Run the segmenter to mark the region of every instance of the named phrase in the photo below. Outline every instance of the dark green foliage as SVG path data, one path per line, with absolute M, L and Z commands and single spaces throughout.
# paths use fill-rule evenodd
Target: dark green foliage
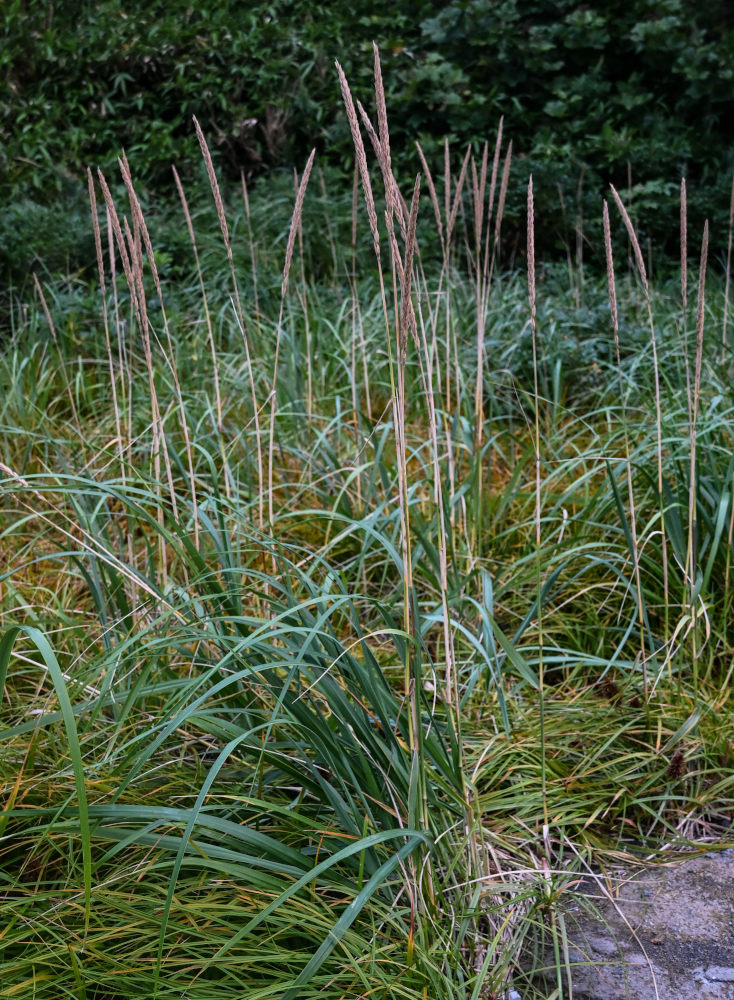
M 626 192 L 642 236 L 672 252 L 677 241 L 676 191 L 681 175 L 688 175 L 692 231 L 698 227 L 704 204 L 726 218 L 734 136 L 734 23 L 727 3 L 686 0 L 635 0 L 580 4 L 575 0 L 461 0 L 441 5 L 412 0 L 307 3 L 302 0 L 229 0 L 219 3 L 190 0 L 48 4 L 33 0 L 12 0 L 3 7 L 4 42 L 0 50 L 0 199 L 58 206 L 59 195 L 80 187 L 88 163 L 111 172 L 123 148 L 138 180 L 172 194 L 171 162 L 190 179 L 198 169 L 198 152 L 190 118 L 196 114 L 210 142 L 218 168 L 233 179 L 260 174 L 276 165 L 302 165 L 310 149 L 348 173 L 353 151 L 332 63 L 339 57 L 357 96 L 371 109 L 371 41 L 380 45 L 396 161 L 405 177 L 418 169 L 413 143 L 416 137 L 434 154 L 446 135 L 459 147 L 493 137 L 501 114 L 516 150 L 505 232 L 522 244 L 522 209 L 528 173 L 534 173 L 539 240 L 544 252 L 576 245 L 576 228 L 596 234 L 600 194 L 610 181 Z M 38 255 L 23 242 L 23 226 L 5 225 L 1 234 L 0 265 L 6 270 L 18 247 L 25 247 L 21 270 Z M 65 259 L 64 239 L 51 232 L 50 239 Z
M 346 161 L 349 149 L 347 129 L 341 111 L 333 64 L 337 56 L 362 67 L 363 80 L 371 75 L 371 38 L 386 39 L 385 15 L 375 14 L 373 2 L 349 7 L 334 2 L 314 5 L 283 0 L 268 3 L 237 0 L 216 4 L 186 1 L 119 4 L 112 2 L 51 6 L 14 0 L 5 10 L 6 43 L 0 61 L 6 87 L 2 110 L 6 187 L 22 183 L 47 196 L 58 187 L 57 165 L 62 162 L 71 172 L 80 172 L 88 162 L 110 168 L 123 147 L 138 173 L 151 182 L 169 178 L 171 162 L 192 161 L 196 148 L 190 116 L 199 118 L 221 165 L 237 177 L 242 168 L 249 175 L 277 163 L 299 162 L 309 147 L 327 142 L 332 154 Z M 409 30 L 409 20 L 421 14 L 421 4 L 404 3 L 391 6 L 390 23 L 400 36 Z
M 424 41 L 441 54 L 432 60 L 436 81 L 451 68 L 457 72 L 455 109 L 433 101 L 433 130 L 452 131 L 461 139 L 478 137 L 500 109 L 505 116 L 505 127 L 526 163 L 514 172 L 514 187 L 524 188 L 529 171 L 534 173 L 541 226 L 555 227 L 561 244 L 566 239 L 556 186 L 564 191 L 567 213 L 573 224 L 578 210 L 597 221 L 600 191 L 610 182 L 622 190 L 632 185 L 631 206 L 640 219 L 644 234 L 673 246 L 677 232 L 675 193 L 682 175 L 694 180 L 690 203 L 699 206 L 698 184 L 704 190 L 709 211 L 712 186 L 717 189 L 722 215 L 731 174 L 733 129 L 734 25 L 725 5 L 675 0 L 579 4 L 573 0 L 467 0 L 449 5 L 422 26 Z

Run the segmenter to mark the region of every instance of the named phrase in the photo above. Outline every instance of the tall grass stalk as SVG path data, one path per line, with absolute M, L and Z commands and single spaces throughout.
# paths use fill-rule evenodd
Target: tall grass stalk
M 368 215 L 380 284 L 380 296 L 387 340 L 391 394 L 399 474 L 399 503 L 403 570 L 405 632 L 412 635 L 413 611 L 412 606 L 412 563 L 410 555 L 410 534 L 407 489 L 406 455 L 404 437 L 404 400 L 403 383 L 405 359 L 401 351 L 401 330 L 396 327 L 397 366 L 393 349 L 393 335 L 389 317 L 387 296 L 382 265 L 381 244 L 374 199 L 361 132 L 349 85 L 338 62 L 337 70 L 355 149 L 355 153 Z M 386 202 L 385 218 L 391 262 L 394 312 L 396 318 L 400 316 L 397 273 L 399 256 L 394 230 L 394 214 L 396 210 L 394 183 L 389 161 L 389 138 L 384 98 L 379 71 L 379 56 L 375 48 L 375 84 L 379 118 L 378 125 L 384 134 L 381 138 L 377 136 L 364 111 L 360 108 L 362 120 L 368 129 L 383 177 Z M 406 698 L 410 697 L 410 675 L 406 672 L 405 685 Z
M 91 168 L 88 168 L 87 177 L 98 272 L 105 339 L 114 413 L 121 478 L 124 484 L 125 478 L 125 464 L 123 460 L 124 448 L 124 441 L 117 385 L 117 376 L 112 351 L 107 304 L 105 273 L 95 189 Z
M 486 234 L 484 229 L 485 207 L 485 192 L 487 171 L 488 145 L 484 143 L 479 178 L 472 158 L 472 190 L 474 206 L 474 249 L 475 259 L 477 344 L 476 349 L 477 372 L 475 385 L 474 414 L 474 448 L 479 471 L 476 484 L 477 495 L 476 504 L 477 517 L 475 547 L 480 558 L 483 550 L 482 527 L 483 490 L 484 484 L 481 455 L 483 446 L 484 412 L 485 329 L 492 274 L 489 262 L 490 257 L 491 229 L 495 193 L 502 139 L 502 120 L 500 120 L 493 157 L 486 215 Z
M 162 484 L 162 466 L 165 470 L 171 506 L 176 515 L 178 506 L 155 380 L 146 299 L 142 275 L 142 248 L 137 214 L 133 216 L 134 235 L 130 230 L 128 220 L 124 219 L 124 233 L 112 195 L 102 171 L 98 169 L 97 173 L 115 238 L 143 346 L 147 374 L 151 410 L 152 452 L 152 473 L 159 499 L 157 517 L 159 524 L 163 524 Z M 159 553 L 165 581 L 167 570 L 167 563 L 165 549 L 161 535 L 158 539 Z
M 439 203 L 434 180 L 420 143 L 416 145 L 434 213 L 441 249 L 442 261 L 435 298 L 435 307 L 432 311 L 432 341 L 436 340 L 443 303 L 445 350 L 442 379 L 441 374 L 442 366 L 439 351 L 432 346 L 431 352 L 434 360 L 444 422 L 444 438 L 447 455 L 449 492 L 447 499 L 452 529 L 457 526 L 457 506 L 455 502 L 456 462 L 453 434 L 451 430 L 452 417 L 459 410 L 461 389 L 456 328 L 452 321 L 452 303 L 451 299 L 452 283 L 452 245 L 458 211 L 471 155 L 470 146 L 466 151 L 455 185 L 452 190 L 449 143 L 447 139 L 444 145 L 444 185 L 443 216 Z M 455 387 L 455 406 L 452 392 L 452 379 Z
M 118 362 L 120 374 L 121 406 L 126 410 L 127 428 L 127 438 L 126 461 L 129 466 L 131 458 L 132 396 L 132 371 L 128 361 L 126 345 L 126 329 L 120 315 L 120 307 L 117 284 L 117 270 L 115 248 L 115 235 L 113 229 L 109 206 L 105 203 L 105 215 L 107 238 L 107 246 L 113 302 L 114 326 L 118 350 Z M 121 476 L 124 484 L 124 475 L 125 463 L 122 459 L 123 440 L 120 444 L 121 452 Z
M 396 442 L 403 571 L 404 628 L 409 641 L 406 651 L 404 673 L 404 696 L 408 706 L 410 750 L 414 784 L 414 809 L 424 825 L 429 823 L 423 748 L 424 740 L 420 708 L 422 688 L 422 645 L 416 597 L 414 588 L 409 483 L 406 436 L 406 363 L 409 338 L 415 335 L 415 320 L 411 292 L 420 186 L 420 178 L 416 177 L 408 220 L 392 170 L 387 110 L 378 47 L 374 45 L 375 98 L 377 111 L 377 134 L 370 126 L 369 119 L 360 105 L 360 113 L 375 150 L 382 175 L 385 200 L 385 222 L 390 256 L 395 323 L 394 356 L 390 360 L 396 371 L 392 376 L 394 429 Z M 411 913 L 407 960 L 411 964 L 421 888 L 416 870 L 410 886 Z M 396 216 L 401 224 L 404 247 L 404 258 L 400 253 L 395 230 Z M 426 875 L 429 900 L 434 896 L 432 873 L 428 868 Z M 391 334 L 385 302 L 386 334 L 391 355 Z
M 351 258 L 352 264 L 350 289 L 352 297 L 352 341 L 356 348 L 356 342 L 359 341 L 359 351 L 361 358 L 362 379 L 367 416 L 371 425 L 373 416 L 364 325 L 361 318 L 357 288 L 357 247 L 359 175 L 358 167 L 355 161 L 353 180 L 351 223 Z M 356 381 L 356 359 L 355 357 L 354 376 Z
M 698 692 L 697 606 L 698 600 L 697 586 L 698 566 L 697 538 L 698 526 L 697 493 L 697 439 L 703 353 L 703 342 L 705 319 L 705 287 L 709 240 L 709 227 L 706 219 L 703 231 L 699 268 L 696 332 L 696 352 L 690 428 L 690 458 L 688 512 L 687 566 L 689 610 L 691 625 L 692 655 L 694 686 L 694 697 Z
M 206 288 L 199 255 L 196 237 L 186 195 L 175 166 L 171 168 L 181 204 L 194 257 L 198 281 L 201 292 L 207 335 L 212 361 L 212 374 L 214 386 L 216 417 L 216 428 L 219 438 L 220 454 L 224 476 L 224 487 L 227 498 L 231 498 L 232 490 L 231 478 L 225 451 L 222 397 L 221 391 L 217 350 Z
M 297 231 L 299 251 L 300 275 L 300 281 L 297 287 L 297 295 L 301 312 L 304 318 L 306 353 L 306 411 L 309 434 L 312 422 L 314 402 L 313 385 L 314 360 L 313 355 L 312 332 L 307 297 L 307 285 L 305 269 L 303 227 L 302 217 L 298 223 Z M 297 172 L 294 168 L 293 174 L 294 180 L 294 190 L 297 199 L 300 182 Z M 322 188 L 322 194 L 325 198 L 325 184 L 322 172 L 319 167 L 319 176 Z M 329 233 L 330 244 L 333 244 L 333 236 Z
M 646 302 L 652 352 L 656 424 L 657 482 L 660 510 L 661 547 L 666 628 L 666 639 L 668 634 L 668 618 L 670 606 L 668 547 L 665 524 L 663 480 L 662 408 L 661 403 L 657 338 L 653 316 L 649 284 L 640 245 L 632 222 L 614 186 L 610 185 L 612 194 L 625 226 L 631 244 L 642 283 Z M 643 655 L 642 665 L 646 700 L 648 695 L 647 668 L 647 656 Z
M 680 192 L 680 265 L 681 287 L 681 297 L 684 319 L 687 311 L 688 262 L 687 206 L 687 188 L 685 178 L 682 178 Z
M 534 404 L 534 451 L 535 497 L 534 522 L 535 536 L 535 573 L 538 645 L 538 681 L 541 770 L 541 787 L 544 841 L 548 839 L 549 817 L 547 787 L 547 769 L 545 735 L 545 671 L 543 647 L 542 529 L 540 423 L 539 361 L 537 337 L 537 324 L 533 179 L 531 174 L 528 185 L 527 202 L 527 247 L 528 291 L 532 348 Z
M 646 652 L 646 623 L 645 600 L 641 576 L 637 523 L 627 420 L 626 392 L 623 376 L 619 332 L 619 322 L 613 252 L 608 205 L 605 199 L 603 203 L 603 227 L 609 302 L 614 337 L 615 353 L 619 385 L 619 396 L 623 426 L 623 437 L 624 459 L 629 516 L 629 542 L 635 582 L 637 614 L 640 640 L 640 655 L 643 671 L 643 684 L 646 684 L 645 674 Z
M 395 183 L 391 169 L 388 125 L 378 50 L 374 47 L 375 91 L 378 114 L 379 137 L 359 104 L 360 116 L 370 137 L 382 174 L 386 203 L 385 218 L 391 265 L 394 315 L 396 319 L 394 352 L 382 266 L 379 234 L 373 196 L 361 132 L 348 84 L 339 64 L 337 68 L 355 148 L 355 152 L 369 218 L 380 283 L 380 289 L 388 352 L 394 432 L 396 448 L 402 565 L 404 631 L 408 641 L 404 661 L 404 698 L 408 707 L 409 743 L 414 779 L 414 799 L 425 824 L 427 820 L 424 777 L 422 766 L 422 736 L 419 711 L 421 693 L 420 638 L 414 603 L 407 464 L 405 440 L 405 375 L 406 352 L 412 306 L 410 295 L 410 279 L 415 237 L 415 220 L 411 210 L 412 232 L 409 240 L 406 230 L 405 263 L 400 258 L 394 228 L 395 212 L 400 210 L 400 201 L 395 195 Z M 417 871 L 409 884 L 410 910 L 410 934 L 408 946 L 408 961 L 412 960 L 419 899 Z M 398 267 L 403 273 L 402 287 L 403 297 L 399 302 Z M 414 209 L 417 216 L 418 186 L 414 190 Z M 433 895 L 429 876 L 429 896 Z M 409 263 L 410 274 L 405 273 Z
M 194 116 L 193 122 L 205 164 L 216 208 L 221 231 L 225 246 L 232 281 L 235 310 L 244 344 L 252 408 L 252 418 L 256 433 L 257 478 L 256 486 L 258 498 L 258 523 L 260 530 L 264 531 L 265 491 L 264 466 L 260 428 L 260 408 L 258 404 L 250 345 L 243 313 L 231 244 L 224 206 L 211 155 L 205 137 L 197 120 Z
M 172 377 L 178 408 L 180 425 L 184 441 L 192 506 L 195 544 L 198 548 L 200 530 L 191 440 L 188 425 L 188 421 L 178 374 L 176 358 L 173 346 L 165 303 L 154 252 L 148 229 L 141 206 L 134 187 L 127 159 L 123 158 L 119 162 L 121 172 L 128 194 L 131 210 L 141 234 L 160 307 L 166 341 L 167 353 L 164 349 L 163 354 Z M 139 258 L 140 273 L 143 269 L 142 252 Z
M 257 253 L 251 218 L 249 193 L 245 173 L 241 171 L 240 177 L 243 202 L 245 210 L 250 257 L 253 294 L 253 308 L 257 337 L 253 342 L 253 350 L 257 351 L 261 344 L 262 339 L 261 320 L 261 310 L 259 300 Z
M 681 181 L 680 206 L 680 263 L 681 285 L 682 320 L 680 334 L 682 354 L 684 360 L 686 384 L 686 398 L 688 406 L 688 420 L 690 425 L 692 421 L 691 405 L 693 394 L 691 388 L 687 329 L 688 331 L 688 235 L 687 212 L 687 190 L 685 177 Z
M 268 477 L 267 481 L 268 499 L 268 519 L 271 530 L 274 524 L 274 483 L 273 478 L 274 468 L 275 430 L 277 403 L 277 392 L 278 370 L 282 337 L 282 328 L 284 308 L 296 238 L 300 227 L 304 199 L 315 156 L 315 150 L 312 150 L 303 172 L 296 194 L 295 202 L 286 249 L 282 279 L 280 304 L 276 332 L 276 342 L 270 393 L 270 419 L 268 453 Z

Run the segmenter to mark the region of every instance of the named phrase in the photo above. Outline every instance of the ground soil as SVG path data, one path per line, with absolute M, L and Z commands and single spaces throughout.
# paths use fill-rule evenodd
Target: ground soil
M 667 864 L 615 870 L 611 886 L 603 880 L 588 880 L 583 887 L 589 906 L 576 902 L 569 907 L 565 917 L 568 938 L 572 942 L 571 957 L 574 1000 L 734 1000 L 734 850 L 726 850 Z M 598 910 L 598 916 L 591 916 L 590 909 Z

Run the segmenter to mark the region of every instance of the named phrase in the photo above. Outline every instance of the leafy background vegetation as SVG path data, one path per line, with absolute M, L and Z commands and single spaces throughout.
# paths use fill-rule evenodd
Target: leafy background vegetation
M 719 114 L 715 79 L 707 108 L 673 91 L 625 109 L 639 158 L 628 191 L 626 160 L 605 163 L 589 100 L 566 119 L 547 110 L 607 31 L 606 52 L 696 42 L 681 64 L 665 58 L 657 74 L 728 65 L 725 11 L 670 4 L 600 13 L 556 3 L 395 5 L 389 33 L 375 10 L 284 5 L 124 11 L 100 4 L 52 10 L 16 3 L 6 21 L 10 91 L 6 112 L 9 275 L 0 366 L 0 909 L 0 997 L 102 999 L 307 997 L 468 1000 L 570 997 L 574 905 L 593 909 L 577 880 L 641 858 L 732 843 L 733 412 L 725 150 L 703 116 Z M 660 230 L 654 253 L 679 244 L 681 208 L 670 150 L 692 171 L 683 257 L 650 282 L 646 236 Z M 495 74 L 512 107 L 486 109 L 479 23 L 512 72 Z M 618 169 L 619 199 L 607 193 L 611 284 L 587 262 L 591 244 L 604 247 L 597 190 Z M 711 177 L 707 238 L 696 220 L 696 178 Z M 383 40 L 382 88 L 373 81 L 372 36 Z M 415 138 L 425 150 L 420 192 L 413 191 Z M 666 161 L 653 133 L 671 113 Z M 259 66 L 259 86 L 246 93 L 244 66 Z M 351 90 L 331 70 L 334 53 L 348 69 Z M 463 148 L 478 128 L 490 147 Z M 370 117 L 358 127 L 351 92 Z M 87 161 L 103 166 L 82 190 Z M 363 168 L 351 190 L 354 151 Z M 559 219 L 558 176 L 568 220 Z M 188 115 L 201 123 L 201 152 Z
M 124 148 L 140 182 L 170 193 L 172 162 L 186 175 L 196 168 L 191 115 L 203 123 L 220 171 L 237 182 L 242 169 L 250 180 L 273 168 L 303 163 L 314 146 L 322 162 L 350 174 L 352 140 L 339 107 L 333 64 L 338 57 L 357 88 L 368 88 L 371 41 L 381 44 L 396 161 L 416 171 L 415 139 L 431 154 L 448 136 L 457 148 L 488 138 L 502 114 L 516 151 L 505 226 L 514 238 L 519 233 L 528 174 L 536 177 L 539 246 L 553 255 L 567 242 L 579 216 L 597 221 L 600 195 L 609 182 L 626 189 L 642 240 L 674 251 L 676 224 L 675 195 L 681 176 L 688 176 L 691 221 L 700 227 L 705 214 L 725 218 L 732 172 L 734 31 L 729 3 L 691 0 L 636 0 L 588 5 L 569 0 L 461 0 L 443 5 L 395 0 L 387 18 L 384 5 L 362 0 L 349 5 L 338 2 L 176 2 L 47 4 L 31 0 L 13 0 L 3 5 L 4 36 L 0 61 L 3 90 L 0 106 L 0 197 L 9 208 L 0 231 L 3 265 L 19 281 L 34 258 L 58 266 L 82 266 L 89 258 L 84 240 L 86 211 L 79 194 L 87 165 L 110 170 Z

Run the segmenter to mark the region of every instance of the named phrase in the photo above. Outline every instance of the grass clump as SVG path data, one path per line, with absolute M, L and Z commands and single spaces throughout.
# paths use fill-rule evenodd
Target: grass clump
M 603 278 L 569 283 L 534 261 L 532 197 L 529 202 L 528 278 L 495 269 L 510 156 L 503 139 L 455 167 L 447 146 L 442 186 L 427 169 L 405 198 L 392 170 L 387 112 L 376 53 L 376 124 L 340 78 L 357 157 L 351 242 L 343 252 L 334 226 L 310 237 L 305 227 L 314 186 L 310 159 L 293 189 L 294 210 L 274 275 L 245 200 L 247 226 L 232 231 L 210 157 L 207 166 L 224 246 L 215 257 L 177 176 L 191 258 L 188 276 L 167 277 L 127 162 L 121 162 L 127 209 L 102 174 L 89 180 L 99 272 L 96 305 L 87 286 L 38 287 L 2 356 L 0 576 L 3 810 L 0 827 L 5 926 L 0 942 L 1 997 L 294 997 L 487 998 L 515 988 L 533 996 L 531 960 L 550 941 L 557 955 L 556 996 L 570 995 L 564 908 L 579 873 L 618 859 L 730 837 L 731 739 L 732 425 L 724 292 L 701 258 L 695 317 L 677 293 L 629 273 L 617 273 L 608 236 L 610 320 Z M 333 240 L 328 281 L 308 281 L 303 257 L 322 239 Z M 422 259 L 420 230 L 432 213 L 441 255 Z M 370 239 L 362 252 L 362 190 Z

